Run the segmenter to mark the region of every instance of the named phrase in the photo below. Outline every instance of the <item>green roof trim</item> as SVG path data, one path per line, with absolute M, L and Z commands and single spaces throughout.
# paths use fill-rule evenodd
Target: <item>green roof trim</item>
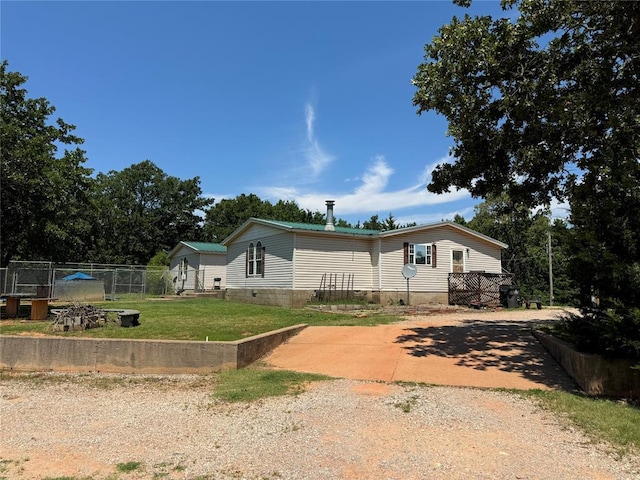
M 227 253 L 227 247 L 218 243 L 198 242 L 184 241 L 180 242 L 187 246 L 199 252 L 212 253 Z
M 317 231 L 318 232 L 325 231 L 325 224 L 310 224 L 297 222 L 293 222 L 259 219 L 263 222 L 270 223 L 270 224 L 283 226 L 294 229 L 299 230 Z M 381 232 L 377 230 L 363 229 L 359 228 L 335 226 L 335 230 L 327 232 L 334 233 L 349 234 L 356 235 L 371 236 L 380 234 Z

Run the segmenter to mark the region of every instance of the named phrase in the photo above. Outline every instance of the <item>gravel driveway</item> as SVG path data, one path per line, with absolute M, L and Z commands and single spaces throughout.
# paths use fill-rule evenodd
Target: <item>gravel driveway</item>
M 210 398 L 214 376 L 189 376 L 62 375 L 45 374 L 47 380 L 0 378 L 0 479 L 37 479 L 67 477 L 79 479 L 312 479 L 596 479 L 637 480 L 640 476 L 640 457 L 631 454 L 620 459 L 605 445 L 593 445 L 583 434 L 529 400 L 504 391 L 446 386 L 425 386 L 346 379 L 330 380 L 311 384 L 305 393 L 248 404 L 223 404 Z M 129 473 L 117 472 L 116 465 L 139 461 L 141 466 Z
M 0 451 L 4 479 L 20 479 L 68 477 L 102 479 L 126 478 L 209 479 L 604 479 L 637 480 L 640 474 L 640 459 L 632 456 L 619 460 L 603 446 L 593 445 L 581 434 L 527 400 L 506 392 L 468 388 L 412 386 L 349 380 L 333 380 L 313 384 L 307 392 L 291 397 L 270 399 L 247 405 L 226 405 L 211 401 L 211 378 L 192 376 L 148 377 L 104 387 L 98 374 L 57 382 L 4 380 L 0 382 L 2 429 Z M 115 475 L 117 463 L 142 462 L 140 468 L 130 473 Z

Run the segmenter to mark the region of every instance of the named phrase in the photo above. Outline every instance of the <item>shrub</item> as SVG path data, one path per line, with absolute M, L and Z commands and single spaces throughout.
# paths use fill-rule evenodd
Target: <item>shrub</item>
M 607 309 L 583 309 L 582 315 L 572 314 L 564 318 L 557 328 L 559 336 L 571 342 L 580 351 L 587 353 L 594 353 L 614 357 L 629 358 L 640 361 L 640 308 L 617 305 Z

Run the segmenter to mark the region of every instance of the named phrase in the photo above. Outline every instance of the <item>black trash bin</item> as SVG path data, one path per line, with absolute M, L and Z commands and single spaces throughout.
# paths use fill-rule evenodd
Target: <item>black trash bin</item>
M 522 304 L 522 300 L 520 296 L 520 292 L 518 286 L 514 284 L 510 285 L 500 285 L 500 301 L 501 305 L 507 308 L 520 308 Z

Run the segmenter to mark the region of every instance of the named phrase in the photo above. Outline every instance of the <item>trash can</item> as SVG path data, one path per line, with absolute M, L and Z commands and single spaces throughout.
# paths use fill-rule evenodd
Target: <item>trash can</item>
M 520 308 L 522 304 L 522 300 L 520 296 L 520 292 L 518 287 L 514 284 L 510 285 L 500 285 L 500 301 L 501 305 L 507 308 Z

